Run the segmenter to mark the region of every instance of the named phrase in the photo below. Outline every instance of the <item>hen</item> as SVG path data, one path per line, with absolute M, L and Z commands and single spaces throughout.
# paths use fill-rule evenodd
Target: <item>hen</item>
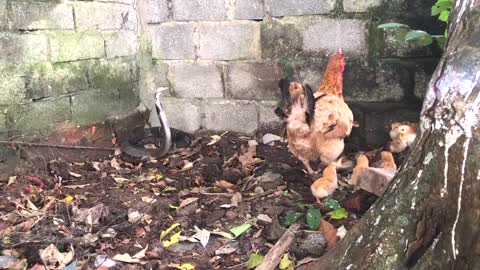
M 350 134 L 353 124 L 353 113 L 343 99 L 343 74 L 345 62 L 343 54 L 339 48 L 339 51 L 331 57 L 326 68 L 323 78 L 317 91 L 313 94 L 308 85 L 303 85 L 299 83 L 282 80 L 280 83 L 282 94 L 288 109 L 285 113 L 286 117 L 286 126 L 289 150 L 300 160 L 304 163 L 308 173 L 312 174 L 317 173 L 311 167 L 309 162 L 314 161 L 319 159 L 323 165 L 328 165 L 336 161 L 342 153 L 344 149 L 344 138 Z M 342 168 L 341 162 L 337 162 L 337 167 Z

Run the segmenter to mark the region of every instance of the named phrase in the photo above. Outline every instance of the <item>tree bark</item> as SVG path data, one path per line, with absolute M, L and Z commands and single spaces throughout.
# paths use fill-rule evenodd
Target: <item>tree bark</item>
M 480 269 L 480 132 L 479 123 L 480 113 L 480 0 L 457 0 L 450 16 L 449 32 L 450 36 L 443 55 L 429 84 L 421 114 L 421 133 L 410 156 L 401 167 L 384 196 L 377 201 L 356 226 L 349 231 L 344 239 L 337 243 L 336 247 L 317 260 L 297 268 L 302 270 L 337 269 Z

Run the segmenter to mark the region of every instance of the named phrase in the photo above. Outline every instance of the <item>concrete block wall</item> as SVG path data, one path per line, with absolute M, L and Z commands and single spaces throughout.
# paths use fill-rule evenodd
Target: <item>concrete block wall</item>
M 151 97 L 157 89 L 167 89 L 164 101 L 169 119 L 173 126 L 191 132 L 203 130 L 216 131 L 228 130 L 251 134 L 256 131 L 277 126 L 280 120 L 274 115 L 273 110 L 280 98 L 277 83 L 280 78 L 288 77 L 306 82 L 317 88 L 329 55 L 341 47 L 347 56 L 344 91 L 346 99 L 356 111 L 356 117 L 362 122 L 375 116 L 379 126 L 384 125 L 388 119 L 378 119 L 378 115 L 392 115 L 407 109 L 413 116 L 420 109 L 423 90 L 437 62 L 438 50 L 432 47 L 422 48 L 413 44 L 407 44 L 396 39 L 402 33 L 378 30 L 375 26 L 389 19 L 410 23 L 404 15 L 423 10 L 428 17 L 429 3 L 418 4 L 410 0 L 385 1 L 381 0 L 210 0 L 150 0 L 145 3 L 147 11 L 144 17 L 147 48 L 146 57 L 150 66 L 145 70 L 155 70 L 156 74 L 144 77 L 151 83 L 142 85 L 142 94 L 147 107 L 151 107 Z M 372 128 L 364 124 L 364 129 Z
M 138 52 L 138 19 L 136 10 L 132 0 L 90 1 L 0 0 L 0 46 L 2 53 L 0 60 L 0 137 L 10 137 L 17 134 L 33 135 L 43 131 L 53 130 L 59 123 L 88 124 L 103 121 L 106 116 L 135 109 L 139 103 L 139 76 L 137 60 Z

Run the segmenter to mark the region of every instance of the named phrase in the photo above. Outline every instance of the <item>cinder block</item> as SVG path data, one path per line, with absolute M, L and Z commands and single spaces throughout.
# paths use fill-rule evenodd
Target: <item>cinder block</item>
M 200 41 L 199 56 L 200 59 L 220 60 L 229 60 L 252 59 L 260 58 L 260 24 L 255 22 L 227 22 L 225 23 L 202 23 L 199 28 Z
M 0 57 L 0 64 L 4 61 L 7 63 L 31 63 L 48 61 L 49 57 L 49 51 L 48 40 L 47 36 L 40 34 L 19 34 L 7 33 L 3 32 L 5 33 L 0 33 L 0 47 L 2 50 L 2 57 Z
M 236 19 L 243 20 L 254 20 L 263 19 L 265 16 L 265 12 L 264 1 L 262 0 L 243 0 L 239 1 L 236 1 L 235 4 L 234 18 Z
M 55 127 L 55 123 L 71 120 L 70 101 L 69 97 L 59 97 L 61 98 L 44 99 L 25 105 L 18 111 L 13 114 L 14 124 L 14 129 L 21 131 L 32 131 L 51 130 Z
M 321 51 L 328 52 L 333 52 L 340 48 L 345 52 L 351 55 L 365 55 L 368 53 L 367 34 L 367 28 L 366 21 L 351 19 L 343 19 L 343 20 L 324 18 L 319 18 L 317 21 L 309 25 L 302 31 L 303 49 L 310 52 L 317 52 Z
M 417 42 L 413 42 L 405 41 L 404 38 L 407 32 L 408 32 L 412 29 L 407 28 L 403 28 L 399 29 L 393 29 L 377 30 L 385 32 L 380 34 L 385 37 L 384 42 L 384 53 L 385 51 L 384 57 L 395 58 L 420 57 L 431 56 L 440 56 L 439 49 L 437 51 L 433 51 L 431 46 L 420 46 Z
M 170 96 L 169 87 L 168 76 L 168 72 L 169 68 L 168 64 L 159 62 L 155 62 L 148 68 L 142 70 L 142 74 L 140 82 L 140 98 L 142 102 L 146 108 L 151 110 L 154 105 L 154 94 L 162 88 L 166 88 L 168 90 L 163 94 L 166 96 Z
M 106 56 L 109 58 L 115 57 L 130 56 L 136 55 L 138 51 L 138 41 L 136 32 L 130 31 L 120 31 L 118 32 L 114 32 L 106 39 L 105 44 Z
M 214 64 L 203 64 L 181 63 L 173 63 L 171 66 L 173 91 L 177 97 L 190 98 L 220 98 L 224 96 L 223 92 L 222 73 L 222 66 Z
M 201 0 L 173 0 L 173 19 L 177 21 L 221 21 L 226 19 L 227 13 L 227 9 L 225 4 L 226 0 L 207 0 L 209 1 Z
M 343 0 L 343 7 L 345 12 L 367 12 L 370 8 L 374 8 L 379 6 L 383 3 L 382 2 L 381 0 Z
M 167 59 L 171 60 L 180 59 L 195 59 L 195 54 L 193 36 L 193 24 L 187 23 L 169 23 L 151 27 L 152 41 L 152 54 L 154 59 Z
M 282 122 L 282 120 L 274 113 L 274 109 L 275 109 L 277 105 L 277 101 L 262 101 L 258 103 L 259 117 L 259 125 L 260 127 L 265 129 L 276 128 L 280 126 Z
M 147 7 L 148 11 L 146 19 L 148 23 L 159 23 L 164 22 L 169 20 L 169 13 L 168 0 L 147 0 Z
M 272 0 L 272 16 L 276 17 L 283 16 L 309 15 L 316 14 L 327 14 L 334 10 L 335 0 L 324 0 L 320 1 L 316 0 Z
M 31 66 L 30 67 L 26 75 L 26 81 L 27 79 L 26 87 L 28 98 L 34 100 L 80 90 L 84 90 L 88 88 L 87 71 L 87 66 L 81 62 L 75 62 L 73 63 L 59 63 L 55 64 L 47 63 L 38 63 Z
M 74 29 L 73 9 L 71 5 L 40 1 L 11 1 L 9 13 L 10 25 L 13 29 L 28 30 L 51 29 L 61 29 L 63 30 Z
M 94 88 L 101 89 L 111 89 L 109 88 L 119 89 L 126 85 L 138 80 L 137 73 L 137 69 L 138 67 L 135 61 L 131 60 L 113 59 L 108 60 L 102 59 L 97 60 L 93 60 L 89 62 L 88 73 L 89 85 Z
M 199 100 L 191 99 L 183 99 L 171 97 L 162 97 L 161 101 L 165 111 L 170 127 L 176 128 L 186 132 L 193 133 L 197 131 L 201 128 L 201 120 L 202 112 L 201 103 Z M 153 120 L 155 125 L 158 126 L 159 122 L 158 117 L 154 109 L 151 115 L 151 119 Z
M 80 124 L 86 124 L 99 122 L 105 120 L 106 117 L 111 116 L 123 110 L 118 106 L 119 98 L 119 91 L 115 89 L 94 89 L 96 90 L 91 90 L 79 92 L 78 94 L 71 97 L 72 111 L 72 117 L 75 123 Z
M 414 85 L 413 78 L 410 73 L 411 66 L 405 65 L 400 61 L 382 61 L 377 67 L 373 67 L 361 61 L 348 62 L 345 68 L 344 81 L 344 86 L 343 90 L 345 100 L 349 101 L 362 102 L 400 101 L 404 98 L 406 91 L 413 89 Z
M 231 62 L 227 65 L 226 88 L 227 98 L 251 100 L 277 100 L 280 96 L 280 92 L 278 88 L 278 82 L 282 77 L 281 67 L 275 63 L 257 63 L 235 62 Z
M 73 33 L 69 32 L 57 32 L 51 35 L 50 41 L 52 60 L 55 62 L 61 62 L 97 58 L 101 58 L 105 56 L 104 39 L 100 33 L 86 32 L 77 32 Z
M 137 27 L 136 14 L 136 10 L 131 6 L 122 4 L 95 2 L 85 2 L 74 2 L 74 10 L 77 29 L 81 31 L 88 30 L 129 30 L 136 31 Z
M 205 100 L 204 110 L 205 112 L 205 118 L 202 126 L 207 130 L 220 132 L 225 130 L 247 134 L 253 134 L 258 128 L 258 109 L 255 103 L 244 101 L 218 100 L 211 99 L 213 100 Z
M 26 101 L 25 79 L 22 73 L 10 72 L 5 70 L 0 67 L 0 106 L 4 106 L 20 104 L 25 103 Z

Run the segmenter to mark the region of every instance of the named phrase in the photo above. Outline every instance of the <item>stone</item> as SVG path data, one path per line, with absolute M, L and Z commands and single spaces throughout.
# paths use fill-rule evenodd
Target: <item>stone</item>
M 334 52 L 341 48 L 347 55 L 365 55 L 368 53 L 367 34 L 367 28 L 366 21 L 354 19 L 341 19 L 319 18 L 318 20 L 309 25 L 302 31 L 303 49 L 304 50 L 312 52 Z
M 335 0 L 324 0 L 320 1 L 316 0 L 272 0 L 272 16 L 276 17 L 283 16 L 311 15 L 314 14 L 327 14 L 334 10 Z
M 119 96 L 119 92 L 115 89 L 96 89 L 94 90 L 83 91 L 71 97 L 72 111 L 72 117 L 75 123 L 82 125 L 104 121 L 109 116 L 111 116 L 123 109 L 118 106 Z M 92 108 L 96 108 L 93 111 Z
M 199 26 L 199 47 L 200 45 L 198 55 L 200 59 L 217 60 L 230 60 L 255 59 L 260 56 L 260 27 L 259 23 L 253 22 L 249 22 L 235 21 L 237 22 L 213 23 L 204 23 Z
M 235 3 L 234 12 L 234 18 L 240 20 L 259 20 L 264 18 L 265 16 L 265 12 L 264 1 L 262 0 L 244 0 L 240 1 L 236 1 Z
M 81 31 L 90 30 L 103 30 L 101 31 L 110 30 L 129 30 L 136 31 L 137 27 L 136 13 L 135 9 L 128 5 L 114 3 L 88 2 L 82 1 L 80 2 L 74 2 L 74 9 L 77 29 Z
M 212 99 L 205 101 L 204 112 L 205 110 L 205 118 L 203 124 L 203 126 L 206 130 L 220 132 L 227 130 L 244 134 L 252 134 L 258 129 L 258 111 L 256 105 L 249 102 L 241 101 L 219 100 Z
M 105 41 L 105 45 L 106 55 L 108 58 L 128 56 L 133 56 L 137 54 L 138 48 L 138 41 L 136 32 L 130 31 L 118 31 L 120 32 L 115 32 L 110 35 Z
M 27 79 L 26 87 L 28 98 L 34 100 L 75 91 L 88 89 L 87 70 L 86 65 L 79 62 L 75 62 L 73 63 L 59 63 L 55 64 L 47 63 L 39 63 L 31 65 L 26 75 L 26 81 Z
M 360 61 L 355 61 L 347 62 L 344 75 L 344 97 L 346 101 L 365 102 L 396 101 L 400 101 L 405 97 L 405 92 L 413 88 L 413 79 L 410 73 L 410 67 L 399 60 L 385 61 L 380 62 L 376 68 Z
M 263 175 L 258 177 L 257 176 L 258 185 L 264 189 L 264 191 L 269 191 L 267 190 L 275 189 L 279 186 L 285 183 L 282 175 L 280 174 L 268 172 Z
M 201 104 L 198 100 L 192 99 L 182 99 L 171 97 L 162 97 L 161 102 L 166 114 L 170 127 L 176 128 L 185 132 L 189 133 L 193 133 L 197 131 L 201 128 L 201 121 L 202 111 Z M 152 117 L 157 119 L 156 127 L 159 125 L 157 113 L 153 111 L 152 113 Z
M 148 12 L 146 16 L 146 18 L 147 22 L 152 24 L 166 22 L 164 21 L 168 21 L 169 17 L 168 0 L 148 0 L 147 3 Z
M 292 248 L 293 253 L 297 256 L 303 257 L 312 256 L 317 257 L 322 255 L 326 252 L 327 242 L 325 238 L 322 233 L 318 232 L 306 232 L 306 236 L 297 238 L 297 239 Z
M 0 33 L 0 49 L 2 52 L 2 56 L 0 59 L 0 63 L 17 63 L 15 64 L 24 63 L 31 63 L 48 61 L 49 49 L 47 36 L 40 34 L 26 34 Z
M 193 38 L 194 35 L 193 30 L 193 24 L 189 23 L 164 23 L 166 24 L 156 25 L 151 27 L 152 43 L 152 54 L 154 59 L 168 59 L 172 60 L 177 59 L 195 59 L 195 50 Z
M 46 99 L 37 101 L 26 105 L 22 107 L 19 112 L 15 112 L 13 116 L 15 129 L 25 132 L 26 131 L 35 131 L 50 130 L 54 128 L 56 123 L 71 120 L 70 103 L 70 97 L 58 97 L 60 98 Z
M 382 4 L 382 0 L 343 0 L 343 7 L 345 12 L 367 12 L 369 9 L 373 8 L 378 7 Z
M 227 9 L 225 4 L 225 0 L 210 0 L 206 1 L 202 0 L 173 0 L 173 19 L 177 21 L 221 21 L 227 18 Z
M 105 56 L 104 39 L 100 33 L 86 33 L 82 32 L 68 33 L 57 32 L 51 36 L 50 41 L 52 60 L 55 62 L 60 62 L 80 60 L 84 59 L 101 58 Z
M 361 174 L 359 180 L 359 187 L 364 190 L 368 192 L 372 193 L 380 197 L 385 192 L 396 173 L 396 169 L 392 169 L 376 168 L 369 167 L 364 169 Z
M 17 30 L 35 30 L 52 29 L 73 30 L 75 26 L 74 24 L 73 9 L 71 5 L 65 4 L 60 4 L 52 2 L 34 1 L 12 1 L 10 4 L 9 19 L 10 27 Z
M 176 97 L 191 98 L 221 98 L 224 96 L 222 78 L 222 67 L 215 64 L 200 64 L 178 63 L 171 65 L 171 73 L 173 90 Z
M 276 100 L 280 98 L 280 92 L 278 88 L 278 82 L 282 77 L 282 72 L 280 66 L 275 63 L 255 63 L 235 62 L 231 62 L 227 65 L 226 88 L 226 98 L 257 100 Z

